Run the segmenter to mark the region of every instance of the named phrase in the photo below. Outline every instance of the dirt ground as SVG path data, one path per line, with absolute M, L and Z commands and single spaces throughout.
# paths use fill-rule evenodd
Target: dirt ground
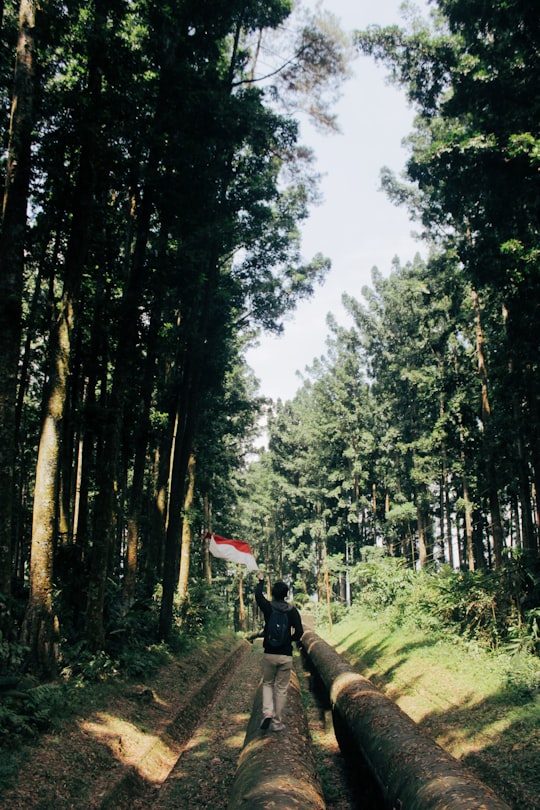
M 63 723 L 26 750 L 15 786 L 2 795 L 0 810 L 67 810 L 85 808 L 124 810 L 179 810 L 225 810 L 260 680 L 262 645 L 257 640 L 252 646 L 245 641 L 232 648 L 222 644 L 191 653 L 164 667 L 155 677 L 132 683 L 118 681 L 103 703 Z M 333 733 L 330 714 L 310 692 L 310 675 L 303 670 L 301 657 L 295 654 L 295 666 L 302 686 L 315 753 L 325 790 L 327 810 L 350 810 L 358 805 L 349 786 L 349 775 Z M 208 695 L 217 687 L 216 695 L 207 703 Z
M 225 810 L 260 679 L 262 647 L 259 640 L 252 644 L 229 637 L 194 650 L 164 666 L 155 676 L 134 682 L 117 678 L 92 691 L 92 700 L 23 750 L 18 773 L 11 788 L 0 793 L 0 810 L 109 810 L 149 810 L 204 810 Z M 331 713 L 312 693 L 309 674 L 303 671 L 301 657 L 295 654 L 295 665 L 303 691 L 312 742 L 328 810 L 349 810 L 358 806 L 366 810 L 377 806 L 370 800 L 364 778 L 355 780 L 341 754 L 333 733 Z M 539 806 L 521 781 L 512 787 L 512 796 L 524 799 L 512 806 L 529 810 Z M 435 738 L 452 733 L 447 727 L 437 728 L 432 721 L 428 731 Z M 413 716 L 421 711 L 418 705 L 403 706 Z M 484 755 L 479 767 L 480 775 L 489 769 Z M 467 759 L 467 748 L 452 753 Z M 414 694 L 417 703 L 422 695 Z
M 252 649 L 245 641 L 231 654 L 230 643 L 218 642 L 201 650 L 196 650 L 162 668 L 154 677 L 134 683 L 118 680 L 99 709 L 84 711 L 64 722 L 51 733 L 44 734 L 36 744 L 27 747 L 24 752 L 15 785 L 3 794 L 0 803 L 1 810 L 67 810 L 73 808 L 135 807 L 135 798 L 140 794 L 147 797 L 154 794 L 170 773 L 201 718 L 201 707 L 212 688 L 212 677 L 222 683 L 238 656 L 244 656 Z M 238 740 L 243 737 L 238 727 Z M 203 807 L 208 806 L 200 803 L 192 806 Z M 252 688 L 246 685 L 246 694 Z M 240 723 L 240 716 L 233 721 Z

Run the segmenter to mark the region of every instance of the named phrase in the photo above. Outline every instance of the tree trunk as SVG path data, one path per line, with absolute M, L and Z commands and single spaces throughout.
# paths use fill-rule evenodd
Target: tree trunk
M 135 355 L 139 320 L 139 309 L 146 270 L 144 261 L 151 211 L 150 192 L 147 188 L 140 212 L 135 252 L 127 284 L 123 294 L 112 386 L 109 405 L 109 419 L 105 441 L 104 463 L 100 467 L 96 508 L 96 527 L 92 552 L 88 598 L 86 634 L 87 640 L 92 649 L 101 649 L 104 643 L 103 613 L 104 609 L 106 582 L 111 551 L 113 547 L 117 522 L 117 497 L 119 481 L 119 471 L 123 421 L 128 394 L 132 389 L 134 378 L 138 371 Z
M 18 364 L 21 339 L 21 321 L 27 201 L 30 178 L 31 144 L 34 115 L 35 75 L 35 42 L 36 0 L 20 0 L 19 31 L 16 55 L 13 94 L 2 217 L 2 227 L 0 239 L 0 591 L 7 600 L 11 594 L 12 563 L 11 556 L 14 480 Z M 2 615 L 7 623 L 8 612 L 2 611 Z
M 417 507 L 417 520 L 418 542 L 418 564 L 421 570 L 423 569 L 427 563 L 428 555 L 425 531 L 424 517 L 424 513 L 421 505 L 418 502 Z
M 488 490 L 488 497 L 491 519 L 492 542 L 493 548 L 493 564 L 495 569 L 501 568 L 502 562 L 502 552 L 504 544 L 504 539 L 497 483 L 497 478 L 493 459 L 489 457 L 486 467 L 486 478 Z
M 536 389 L 536 378 L 531 382 L 529 374 L 529 381 L 527 391 L 528 410 L 531 415 L 532 424 L 531 451 L 531 457 L 533 476 L 534 525 L 535 529 L 534 538 L 535 547 L 533 552 L 536 556 L 540 555 L 540 443 L 540 419 L 538 399 L 538 395 Z
M 442 517 L 446 527 L 445 532 L 447 538 L 448 554 L 448 563 L 452 569 L 456 569 L 456 563 L 454 551 L 454 547 L 452 527 L 452 508 L 450 496 L 450 489 L 448 473 L 449 472 L 445 471 L 444 482 L 444 490 L 443 494 L 444 504 L 444 513 Z M 459 566 L 459 559 L 458 561 L 458 568 Z
M 238 575 L 238 587 L 239 609 L 238 611 L 239 627 L 242 632 L 247 632 L 246 616 L 244 596 L 243 577 L 243 572 L 241 568 L 239 568 Z
M 485 468 L 486 483 L 490 508 L 494 561 L 494 567 L 499 568 L 502 563 L 502 553 L 504 542 L 504 538 L 496 476 L 496 471 L 493 456 L 493 448 L 490 439 L 491 409 L 489 400 L 487 368 L 484 350 L 484 342 L 478 293 L 475 289 L 472 294 L 476 323 L 476 345 L 478 373 L 481 385 L 481 417 L 484 428 L 484 453 L 486 461 Z
M 209 586 L 212 582 L 212 570 L 211 563 L 208 540 L 203 540 L 204 545 L 203 549 L 204 563 L 204 571 L 205 581 Z M 212 521 L 211 506 L 208 494 L 206 494 L 204 498 L 205 528 L 206 526 L 207 531 L 212 531 Z
M 53 345 L 55 351 L 46 403 L 44 420 L 39 443 L 34 495 L 30 573 L 30 593 L 23 634 L 24 643 L 28 645 L 31 651 L 30 664 L 33 671 L 39 672 L 48 666 L 50 676 L 54 675 L 53 661 L 47 662 L 53 649 L 52 637 L 47 637 L 47 630 L 52 631 L 54 626 L 52 598 L 52 581 L 55 531 L 56 527 L 61 425 L 64 411 L 69 372 L 69 338 L 72 311 L 69 301 L 64 303 L 67 311 L 60 316 Z
M 165 468 L 164 457 L 161 446 L 157 446 L 154 451 L 154 458 L 151 473 L 150 514 L 148 538 L 144 548 L 145 552 L 143 563 L 142 579 L 146 596 L 150 597 L 154 592 L 156 584 L 162 575 L 163 562 L 164 531 L 166 516 L 166 488 L 167 476 Z
M 486 529 L 485 510 L 474 506 L 471 513 L 473 540 L 474 557 L 477 562 L 477 567 L 485 569 L 487 566 L 485 556 L 484 541 L 486 537 Z M 488 552 L 490 548 L 489 538 L 487 538 Z
M 127 520 L 127 531 L 125 561 L 125 575 L 123 585 L 122 599 L 124 610 L 128 609 L 135 600 L 136 594 L 138 559 L 138 553 L 140 538 L 140 518 L 143 499 L 144 482 L 149 434 L 150 412 L 155 374 L 155 359 L 158 317 L 152 317 L 147 344 L 147 354 L 141 392 L 141 407 L 138 415 L 134 465 L 129 501 L 129 510 Z
M 188 485 L 184 502 L 182 530 L 181 552 L 180 563 L 180 570 L 178 586 L 178 592 L 181 600 L 185 599 L 188 594 L 188 590 L 192 541 L 192 536 L 191 513 L 193 508 L 195 491 L 195 455 L 191 452 L 188 464 Z
M 516 423 L 517 436 L 516 441 L 516 463 L 519 486 L 519 497 L 521 509 L 521 533 L 523 550 L 529 555 L 534 555 L 536 551 L 536 541 L 534 530 L 532 512 L 531 484 L 529 476 L 528 464 L 526 460 L 523 436 L 519 426 L 518 407 L 514 400 L 514 416 Z
M 475 567 L 475 559 L 473 549 L 473 534 L 471 517 L 472 507 L 470 499 L 468 480 L 466 469 L 465 440 L 464 435 L 462 415 L 460 411 L 459 416 L 459 431 L 460 453 L 462 468 L 462 489 L 465 513 L 464 515 L 465 533 L 465 551 L 468 567 L 470 571 L 474 571 Z
M 94 191 L 94 174 L 93 167 L 96 154 L 93 126 L 89 126 L 84 134 L 83 144 L 79 158 L 79 168 L 74 196 L 76 202 L 67 251 L 64 275 L 64 291 L 57 324 L 51 335 L 51 375 L 49 388 L 46 395 L 45 416 L 37 458 L 30 575 L 31 583 L 29 609 L 31 616 L 35 611 L 34 594 L 39 601 L 45 585 L 44 576 L 48 577 L 48 587 L 52 590 L 52 564 L 42 569 L 41 565 L 50 557 L 52 562 L 60 464 L 62 420 L 65 414 L 71 358 L 71 342 L 74 320 L 74 311 L 79 295 L 81 274 L 86 258 Z M 92 109 L 96 112 L 100 89 L 100 76 L 95 65 L 89 72 L 89 94 L 93 101 Z M 48 643 L 41 633 L 38 639 L 27 639 L 31 647 L 38 643 Z M 32 576 L 38 577 L 39 584 L 34 590 Z M 34 625 L 30 621 L 27 625 L 27 634 Z M 38 600 L 38 610 L 43 607 Z
M 167 78 L 163 71 L 153 121 L 152 146 L 145 169 L 146 181 L 139 206 L 133 201 L 133 209 L 136 216 L 135 240 L 128 270 L 128 278 L 123 294 L 115 359 L 110 408 L 110 422 L 107 433 L 107 464 L 103 467 L 101 479 L 98 489 L 97 506 L 98 523 L 97 530 L 98 542 L 93 550 L 89 594 L 87 632 L 88 642 L 96 649 L 103 645 L 103 615 L 108 558 L 113 544 L 116 509 L 116 496 L 123 423 L 128 394 L 132 387 L 133 379 L 138 370 L 135 355 L 137 345 L 141 302 L 147 275 L 146 254 L 150 230 L 152 213 L 156 202 L 156 185 L 163 157 L 162 148 L 163 124 L 169 105 L 169 88 L 166 84 Z M 162 220 L 161 233 L 166 233 L 166 226 Z
M 328 624 L 329 631 L 331 632 L 333 628 L 333 624 L 331 606 L 331 592 L 327 556 L 327 550 L 326 541 L 323 544 L 323 555 L 324 577 L 324 585 L 326 606 L 327 610 Z
M 219 269 L 218 258 L 210 244 L 205 284 L 201 286 L 199 302 L 192 302 L 192 317 L 185 327 L 188 338 L 183 349 L 182 363 L 178 365 L 178 393 L 175 411 L 175 434 L 171 449 L 169 496 L 165 544 L 162 600 L 159 623 L 159 635 L 165 640 L 169 637 L 172 626 L 174 595 L 178 584 L 181 535 L 181 505 L 184 501 L 189 460 L 192 449 L 201 398 L 203 374 L 211 352 L 217 351 L 216 341 L 219 341 L 219 333 L 212 321 L 216 290 L 219 283 Z M 219 316 L 224 317 L 221 310 Z
M 171 470 L 169 488 L 169 496 L 165 542 L 162 601 L 160 613 L 159 628 L 160 638 L 168 640 L 172 627 L 174 595 L 178 585 L 182 518 L 180 504 L 184 504 L 186 477 L 190 454 L 191 454 L 198 395 L 198 389 L 201 371 L 201 363 L 196 370 L 192 366 L 194 359 L 190 352 L 185 352 L 188 356 L 175 416 L 175 433 L 171 450 Z

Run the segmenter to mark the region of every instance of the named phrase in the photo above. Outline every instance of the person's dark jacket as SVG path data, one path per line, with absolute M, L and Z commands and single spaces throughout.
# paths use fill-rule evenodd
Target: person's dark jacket
M 263 646 L 265 653 L 281 655 L 292 655 L 292 642 L 299 642 L 304 632 L 299 611 L 295 607 L 284 600 L 282 601 L 272 600 L 271 602 L 264 596 L 264 580 L 260 579 L 257 584 L 255 590 L 255 596 L 257 604 L 263 613 L 265 622 L 263 641 Z M 284 644 L 278 647 L 272 647 L 268 644 L 267 637 L 268 620 L 272 612 L 272 608 L 280 610 L 287 614 L 289 624 L 289 628 L 293 631 L 290 637 Z

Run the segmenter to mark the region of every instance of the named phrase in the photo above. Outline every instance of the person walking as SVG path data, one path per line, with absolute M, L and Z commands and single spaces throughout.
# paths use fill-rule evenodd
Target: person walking
M 287 700 L 287 695 L 292 668 L 292 642 L 299 642 L 303 634 L 303 628 L 300 613 L 295 607 L 286 601 L 289 588 L 285 582 L 277 581 L 272 588 L 272 602 L 264 596 L 264 575 L 259 571 L 255 594 L 256 603 L 264 615 L 265 624 L 263 637 L 262 692 L 262 718 L 261 729 L 279 732 L 285 730 L 283 715 Z

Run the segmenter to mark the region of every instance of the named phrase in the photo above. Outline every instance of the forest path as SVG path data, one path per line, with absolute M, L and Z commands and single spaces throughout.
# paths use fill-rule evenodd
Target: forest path
M 191 736 L 176 749 L 176 761 L 167 774 L 162 770 L 150 751 L 145 762 L 140 762 L 137 767 L 138 777 L 132 782 L 128 779 L 121 791 L 116 790 L 113 796 L 106 799 L 101 807 L 113 807 L 117 810 L 142 810 L 150 807 L 154 810 L 209 808 L 226 808 L 229 790 L 235 773 L 237 760 L 243 744 L 246 728 L 251 712 L 254 694 L 260 679 L 260 653 L 254 644 L 235 652 L 234 666 L 221 678 L 216 694 L 199 712 L 198 723 Z M 170 729 L 170 738 L 175 739 L 174 729 Z
M 105 685 L 96 694 L 96 702 L 82 700 L 80 711 L 28 748 L 13 787 L 5 791 L 0 799 L 0 810 L 112 810 L 179 810 L 226 809 L 261 674 L 262 641 L 235 643 L 229 637 L 192 651 L 162 668 L 156 675 L 136 684 L 127 682 Z M 349 785 L 349 774 L 333 733 L 331 719 L 309 688 L 309 675 L 303 670 L 301 657 L 295 654 L 295 667 L 303 689 L 311 736 L 328 810 L 348 810 L 360 806 L 365 810 L 375 810 L 365 800 L 358 804 Z M 281 737 L 286 748 L 288 731 Z
M 205 807 L 214 810 L 226 810 L 248 724 L 254 705 L 254 698 L 261 678 L 262 644 L 258 639 L 246 653 L 238 657 L 238 665 L 227 674 L 214 698 L 202 713 L 200 722 L 190 739 L 186 742 L 174 767 L 160 785 L 145 784 L 138 780 L 120 796 L 118 792 L 101 806 L 118 810 L 200 810 Z M 316 756 L 324 773 L 326 810 L 352 810 L 360 805 L 355 800 L 356 791 L 350 787 L 352 777 L 342 756 L 333 732 L 331 717 L 309 689 L 309 674 L 303 670 L 301 657 L 295 655 L 295 669 L 303 687 L 307 716 Z M 290 729 L 294 726 L 295 720 L 288 711 L 285 718 Z M 279 737 L 286 753 L 288 731 Z M 362 807 L 366 810 L 373 810 L 364 800 Z

